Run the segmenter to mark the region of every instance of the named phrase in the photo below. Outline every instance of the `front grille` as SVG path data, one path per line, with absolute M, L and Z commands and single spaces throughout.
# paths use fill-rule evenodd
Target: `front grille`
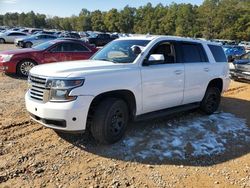
M 30 89 L 29 91 L 30 97 L 36 100 L 43 101 L 44 101 L 47 88 L 46 90 L 46 78 L 38 77 L 39 76 L 30 75 L 29 78 Z

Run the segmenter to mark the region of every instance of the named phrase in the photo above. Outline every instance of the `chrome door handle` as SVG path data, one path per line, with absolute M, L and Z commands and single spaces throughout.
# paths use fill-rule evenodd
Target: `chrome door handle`
M 173 72 L 177 75 L 180 75 L 182 72 L 182 70 L 176 70 Z
M 209 72 L 209 68 L 204 68 L 205 73 L 206 72 Z

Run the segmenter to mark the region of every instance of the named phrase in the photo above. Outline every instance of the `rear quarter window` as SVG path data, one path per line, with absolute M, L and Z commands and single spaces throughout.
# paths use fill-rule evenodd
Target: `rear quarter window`
M 208 45 L 209 48 L 213 55 L 216 62 L 227 62 L 227 59 L 225 54 L 221 46 L 213 45 Z

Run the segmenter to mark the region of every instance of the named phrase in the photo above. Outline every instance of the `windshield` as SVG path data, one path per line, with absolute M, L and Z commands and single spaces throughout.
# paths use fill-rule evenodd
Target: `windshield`
M 135 60 L 138 55 L 133 53 L 132 48 L 134 46 L 138 46 L 141 48 L 145 47 L 150 41 L 151 40 L 117 40 L 111 42 L 101 50 L 96 53 L 92 58 L 93 60 L 97 60 L 110 61 L 116 63 L 131 63 Z
M 48 41 L 50 42 L 45 42 L 41 44 L 36 45 L 33 47 L 31 48 L 38 50 L 44 50 L 48 48 L 54 44 L 56 43 L 53 41 Z

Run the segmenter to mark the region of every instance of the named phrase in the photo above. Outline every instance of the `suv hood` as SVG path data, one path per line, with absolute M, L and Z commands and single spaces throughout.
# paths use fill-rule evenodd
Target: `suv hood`
M 88 60 L 82 60 L 78 61 L 75 61 L 61 62 L 49 64 L 35 66 L 30 70 L 30 74 L 47 77 L 83 77 L 89 74 L 97 73 L 98 72 L 117 71 L 117 70 L 126 68 L 128 67 L 123 64 L 117 64 L 110 62 L 106 61 Z

